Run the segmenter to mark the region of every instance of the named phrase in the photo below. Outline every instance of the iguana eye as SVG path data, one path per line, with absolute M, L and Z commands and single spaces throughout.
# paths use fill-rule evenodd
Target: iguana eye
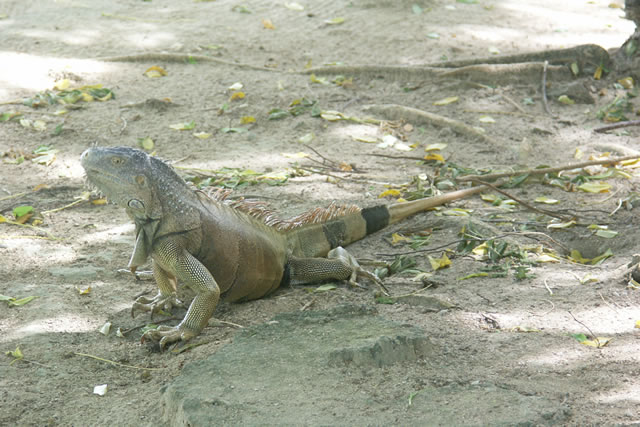
M 114 165 L 119 165 L 123 163 L 124 162 L 122 158 L 118 157 L 112 157 L 111 160 Z

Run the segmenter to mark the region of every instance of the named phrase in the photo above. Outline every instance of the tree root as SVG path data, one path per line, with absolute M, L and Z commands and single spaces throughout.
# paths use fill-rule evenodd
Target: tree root
M 157 53 L 151 52 L 149 53 L 136 54 L 130 55 L 109 57 L 97 58 L 96 61 L 109 62 L 154 62 L 177 63 L 208 62 L 221 64 L 230 66 L 255 70 L 272 72 L 281 70 L 247 64 L 234 62 L 202 55 L 196 55 L 176 53 Z
M 365 107 L 365 110 L 384 116 L 386 119 L 391 120 L 405 119 L 413 124 L 428 124 L 437 127 L 450 128 L 458 133 L 475 139 L 479 139 L 496 147 L 500 147 L 500 143 L 480 131 L 457 120 L 446 117 L 425 111 L 413 108 L 395 104 L 385 104 L 381 105 L 372 105 Z
M 427 64 L 427 66 L 437 68 L 459 68 L 473 65 L 488 64 L 510 64 L 534 62 L 538 62 L 542 63 L 546 60 L 553 65 L 568 65 L 575 62 L 579 65 L 581 70 L 587 65 L 597 66 L 602 65 L 607 67 L 610 63 L 609 53 L 601 46 L 590 44 L 563 49 L 557 49 L 533 52 L 511 55 L 505 55 L 464 60 L 449 61 Z
M 543 174 L 560 172 L 566 170 L 570 170 L 583 168 L 589 166 L 611 164 L 615 164 L 623 161 L 639 159 L 640 155 L 627 155 L 629 156 L 618 157 L 607 159 L 582 162 L 556 167 L 523 170 L 501 173 L 482 175 L 469 175 L 456 178 L 457 182 L 471 182 L 480 180 L 485 181 L 490 181 L 494 179 L 517 176 L 526 174 L 531 175 L 543 175 Z

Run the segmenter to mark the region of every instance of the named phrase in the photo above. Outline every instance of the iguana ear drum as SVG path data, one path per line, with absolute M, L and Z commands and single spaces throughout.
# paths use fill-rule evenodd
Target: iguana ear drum
M 136 181 L 138 185 L 143 186 L 145 183 L 145 176 L 143 175 L 137 175 L 135 178 Z
M 386 206 L 376 206 L 374 207 L 366 208 L 362 209 L 361 214 L 363 218 L 366 222 L 366 234 L 368 235 L 380 230 L 385 227 L 389 224 L 389 212 Z

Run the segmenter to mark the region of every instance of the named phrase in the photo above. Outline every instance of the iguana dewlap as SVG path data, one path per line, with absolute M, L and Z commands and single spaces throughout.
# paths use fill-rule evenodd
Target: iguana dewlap
M 161 308 L 181 303 L 176 298 L 176 281 L 182 281 L 197 294 L 179 326 L 149 331 L 142 337 L 160 340 L 161 348 L 169 343 L 193 338 L 206 326 L 221 296 L 230 301 L 257 299 L 272 292 L 282 285 L 346 279 L 354 281 L 357 275 L 377 279 L 359 267 L 353 258 L 341 248 L 408 216 L 459 197 L 448 195 L 402 203 L 361 209 L 354 206 L 344 207 L 333 205 L 325 209 L 317 209 L 287 221 L 276 220 L 259 204 L 244 201 L 234 202 L 225 201 L 226 194 L 221 192 L 211 197 L 193 189 L 166 163 L 139 150 L 123 147 L 96 147 L 86 150 L 80 158 L 90 183 L 97 187 L 109 200 L 123 206 L 135 223 L 136 241 L 129 267 L 133 270 L 151 258 L 153 274 L 160 292 L 151 300 L 141 297 L 134 303 L 134 307 L 154 312 Z

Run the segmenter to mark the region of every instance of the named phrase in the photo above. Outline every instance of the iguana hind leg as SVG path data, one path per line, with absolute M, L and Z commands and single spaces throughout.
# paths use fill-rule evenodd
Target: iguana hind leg
M 359 286 L 357 282 L 357 277 L 364 277 L 372 281 L 378 285 L 386 295 L 390 294 L 382 282 L 378 277 L 362 268 L 357 261 L 348 251 L 341 247 L 330 250 L 326 258 L 305 258 L 291 257 L 289 261 L 290 277 L 291 284 L 299 284 L 316 282 L 326 280 L 346 280 L 353 286 Z
M 154 314 L 163 310 L 170 311 L 174 306 L 179 307 L 184 307 L 184 305 L 177 297 L 177 285 L 175 276 L 172 275 L 165 271 L 154 261 L 152 266 L 153 276 L 159 289 L 159 293 L 154 298 L 150 299 L 143 296 L 136 299 L 131 309 L 131 314 L 134 318 L 136 310 L 146 311 L 150 311 L 152 320 Z
M 158 245 L 153 254 L 154 260 L 162 269 L 175 275 L 176 278 L 182 281 L 193 290 L 196 294 L 183 320 L 175 327 L 162 326 L 157 329 L 148 331 L 142 336 L 142 340 L 151 339 L 158 341 L 161 349 L 171 343 L 178 341 L 186 341 L 198 335 L 207 324 L 217 305 L 220 297 L 220 290 L 212 275 L 204 265 L 188 252 L 170 241 L 166 240 Z

